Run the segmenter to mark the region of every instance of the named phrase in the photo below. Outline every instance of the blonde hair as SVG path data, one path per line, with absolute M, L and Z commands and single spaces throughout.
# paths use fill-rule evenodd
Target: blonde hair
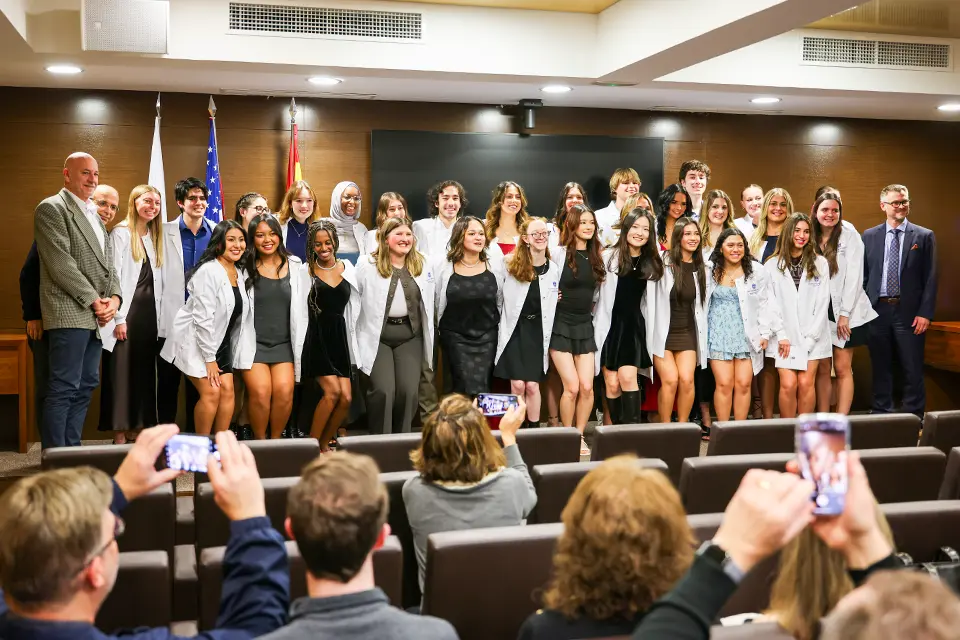
M 614 171 L 609 181 L 610 195 L 611 199 L 616 199 L 616 191 L 619 186 L 626 183 L 636 183 L 640 187 L 642 183 L 636 170 L 632 168 L 619 168 Z
M 752 255 L 757 256 L 758 260 L 762 255 L 762 245 L 767 239 L 768 220 L 767 219 L 769 206 L 773 197 L 780 196 L 784 198 L 787 210 L 785 220 L 794 213 L 794 203 L 789 193 L 784 188 L 773 188 L 765 194 L 762 202 L 760 215 L 756 229 L 751 237 L 749 249 Z
M 8 597 L 25 610 L 37 610 L 51 604 L 69 602 L 79 587 L 76 578 L 89 560 L 89 556 L 103 543 L 103 516 L 110 506 L 113 495 L 112 481 L 106 473 L 89 467 L 78 467 L 44 472 L 21 480 L 6 492 L 0 501 L 0 586 Z
M 411 248 L 405 257 L 404 266 L 413 278 L 422 274 L 426 258 L 417 250 L 416 239 L 408 222 L 404 219 L 390 218 L 385 221 L 377 236 L 377 249 L 372 256 L 379 274 L 382 278 L 390 278 L 393 273 L 393 267 L 390 259 L 387 239 L 392 232 L 401 227 L 406 227 L 411 230 Z
M 533 263 L 532 252 L 529 241 L 525 240 L 525 236 L 529 236 L 529 227 L 536 222 L 542 223 L 547 231 L 547 222 L 544 218 L 536 217 L 531 217 L 519 228 L 520 236 L 517 245 L 514 250 L 506 259 L 506 270 L 518 282 L 530 283 L 537 277 Z M 549 245 L 545 251 L 546 259 L 550 261 Z
M 302 190 L 306 190 L 313 201 L 313 211 L 310 216 L 306 221 L 307 224 L 317 221 L 321 217 L 318 210 L 316 194 L 310 185 L 304 179 L 293 183 L 286 192 L 283 199 L 280 210 L 277 216 L 281 225 L 286 224 L 293 215 L 292 208 L 292 203 L 297 197 Z
M 128 206 L 125 219 L 118 226 L 122 225 L 128 227 L 131 235 L 131 255 L 135 263 L 142 263 L 146 258 L 146 252 L 142 242 L 137 241 L 136 225 L 139 217 L 136 208 L 136 200 L 146 193 L 155 193 L 158 198 L 163 198 L 158 189 L 150 185 L 142 184 L 137 186 L 132 190 L 128 199 Z M 146 223 L 146 227 L 150 234 L 156 257 L 156 268 L 163 265 L 163 257 L 162 214 L 159 209 L 157 214 L 153 219 Z
M 486 419 L 467 397 L 459 394 L 450 394 L 441 400 L 438 409 L 429 416 L 424 424 L 420 446 L 409 454 L 414 466 L 425 482 L 444 482 L 477 483 L 487 475 L 498 470 L 506 465 L 506 459 L 502 449 L 492 435 Z
M 715 199 L 723 199 L 727 205 L 728 209 L 726 218 L 722 226 L 721 232 L 726 229 L 734 228 L 733 220 L 735 211 L 730 197 L 724 191 L 717 189 L 708 191 L 701 204 L 701 209 L 699 213 L 699 225 L 701 233 L 701 238 L 702 246 L 712 248 L 715 244 L 711 241 L 710 234 L 711 227 L 708 213 Z

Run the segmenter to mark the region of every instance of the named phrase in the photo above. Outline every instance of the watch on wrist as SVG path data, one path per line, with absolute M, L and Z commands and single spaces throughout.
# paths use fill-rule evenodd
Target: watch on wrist
M 708 540 L 701 545 L 697 552 L 697 556 L 703 556 L 708 558 L 717 564 L 721 569 L 735 584 L 739 584 L 745 575 L 745 572 L 737 566 L 735 562 L 723 548 L 712 540 Z

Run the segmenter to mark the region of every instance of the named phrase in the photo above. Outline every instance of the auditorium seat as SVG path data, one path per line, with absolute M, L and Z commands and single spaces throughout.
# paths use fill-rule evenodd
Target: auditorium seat
M 200 554 L 199 573 L 200 597 L 198 627 L 201 631 L 212 629 L 215 625 L 219 612 L 223 575 L 223 561 L 226 547 L 205 548 Z M 390 536 L 382 547 L 373 554 L 373 566 L 376 585 L 384 591 L 394 606 L 399 606 L 401 594 L 402 553 L 400 543 L 395 536 Z M 307 595 L 305 564 L 295 541 L 287 541 L 286 545 L 289 562 L 290 584 L 290 602 Z
M 294 439 L 260 440 L 249 440 L 244 442 L 250 449 L 254 456 L 259 476 L 264 479 L 299 476 L 304 466 L 316 458 L 320 453 L 318 441 L 313 438 L 298 438 Z M 196 486 L 210 481 L 206 473 L 202 473 L 196 473 Z
M 937 499 L 944 474 L 947 456 L 934 447 L 902 447 L 895 448 L 871 449 L 860 451 L 860 456 L 874 494 L 880 503 L 912 502 Z
M 215 502 L 212 486 L 209 482 L 197 485 L 194 497 L 196 524 L 196 549 L 201 549 L 226 545 L 230 534 L 230 522 Z M 273 527 L 285 537 L 284 522 L 286 517 L 287 499 L 289 491 L 300 479 L 295 477 L 266 478 L 262 480 L 264 489 L 267 515 Z
M 41 453 L 41 466 L 42 470 L 83 466 L 91 466 L 113 476 L 132 447 L 132 444 L 116 445 L 91 445 L 79 447 L 59 447 L 43 449 Z
M 779 471 L 784 471 L 786 463 L 795 456 L 791 453 L 773 453 L 769 454 L 733 455 L 706 457 L 692 457 L 684 460 L 680 480 L 680 494 L 687 514 L 697 514 L 721 512 L 725 510 L 727 504 L 738 488 L 743 477 L 749 469 L 753 468 Z
M 711 627 L 710 634 L 711 640 L 790 640 L 793 636 L 777 624 L 768 622 L 760 622 L 726 627 L 716 625 Z
M 945 472 L 938 496 L 939 500 L 953 500 L 960 499 L 960 447 L 955 447 L 950 450 L 948 455 Z
M 549 427 L 537 428 L 520 429 L 516 434 L 517 446 L 528 469 L 536 465 L 572 462 L 580 462 L 580 445 L 581 435 L 579 431 L 573 427 Z M 500 432 L 496 430 L 491 433 L 502 444 Z
M 389 509 L 387 522 L 390 526 L 392 535 L 397 538 L 403 551 L 403 570 L 402 605 L 404 609 L 420 605 L 421 596 L 418 578 L 418 567 L 416 559 L 412 531 L 407 516 L 402 494 L 402 488 L 406 481 L 419 474 L 415 471 L 381 473 L 379 477 L 386 487 L 389 499 Z
M 380 472 L 390 472 L 409 471 L 413 469 L 412 463 L 409 456 L 411 451 L 417 448 L 422 440 L 419 432 L 409 433 L 374 435 L 348 436 L 337 439 L 341 450 L 370 456 L 378 465 Z
M 711 439 L 707 448 L 707 456 L 770 453 L 785 453 L 795 451 L 795 419 L 772 419 L 719 422 L 715 422 L 711 431 Z M 867 414 L 849 416 L 851 428 L 851 448 L 857 450 L 916 446 L 920 427 L 919 418 L 912 414 Z
M 125 533 L 118 540 L 118 547 L 121 552 L 158 550 L 163 551 L 172 556 L 175 545 L 176 500 L 172 483 L 166 483 L 151 492 L 131 502 L 121 514 L 125 524 Z
M 881 508 L 887 519 L 894 537 L 894 543 L 897 551 L 908 553 L 916 562 L 928 562 L 936 560 L 941 546 L 948 546 L 960 551 L 960 500 L 930 500 L 902 503 L 882 504 Z
M 168 627 L 173 620 L 170 560 L 168 554 L 162 551 L 136 551 L 120 553 L 117 577 L 114 587 L 98 611 L 95 622 L 97 628 L 108 634 L 120 630 L 141 627 Z
M 515 638 L 523 621 L 540 607 L 536 593 L 548 583 L 551 572 L 554 548 L 563 524 L 545 524 L 458 531 L 431 534 L 428 538 L 427 561 L 422 613 L 446 619 L 455 627 L 461 640 L 488 640 L 496 638 Z
M 932 446 L 937 448 L 949 455 L 951 449 L 960 446 L 960 410 L 928 412 L 924 416 L 922 434 L 920 440 L 920 446 Z
M 701 429 L 692 423 L 680 423 L 678 424 L 653 424 L 598 426 L 593 437 L 591 461 L 600 461 L 624 453 L 633 453 L 642 458 L 653 458 L 662 460 L 667 464 L 671 480 L 678 486 L 682 463 L 685 458 L 698 456 L 701 442 Z
M 580 481 L 587 473 L 601 465 L 602 461 L 595 462 L 576 462 L 540 465 L 534 466 L 530 471 L 537 496 L 537 505 L 526 520 L 528 524 L 560 522 L 561 513 Z M 642 458 L 637 460 L 640 466 L 659 470 L 669 476 L 667 464 L 658 459 Z
M 192 495 L 176 496 L 176 508 L 175 541 L 177 545 L 185 544 L 194 545 L 196 537 L 195 525 L 194 502 Z

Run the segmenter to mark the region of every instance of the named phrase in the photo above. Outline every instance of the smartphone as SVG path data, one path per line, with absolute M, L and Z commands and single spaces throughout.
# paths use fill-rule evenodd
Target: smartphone
M 477 395 L 477 405 L 484 416 L 502 416 L 507 412 L 509 408 L 519 406 L 519 399 L 517 395 L 509 394 L 501 394 L 481 393 Z
M 795 434 L 797 457 L 802 476 L 814 483 L 815 489 L 812 498 L 815 504 L 814 514 L 822 515 L 837 515 L 843 512 L 848 487 L 847 458 L 850 446 L 850 428 L 847 416 L 833 413 L 802 414 L 797 418 Z
M 180 434 L 172 436 L 165 446 L 166 463 L 168 468 L 193 472 L 207 472 L 207 459 L 209 455 L 213 454 L 215 458 L 220 459 L 216 444 L 209 436 Z

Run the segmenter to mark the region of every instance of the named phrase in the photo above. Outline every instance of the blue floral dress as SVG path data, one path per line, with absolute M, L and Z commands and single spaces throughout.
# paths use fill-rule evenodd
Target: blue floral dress
M 708 341 L 709 359 L 725 361 L 737 359 L 750 359 L 750 345 L 744 329 L 744 324 L 740 307 L 739 298 L 736 287 L 717 286 L 713 293 L 710 301 L 708 317 Z

